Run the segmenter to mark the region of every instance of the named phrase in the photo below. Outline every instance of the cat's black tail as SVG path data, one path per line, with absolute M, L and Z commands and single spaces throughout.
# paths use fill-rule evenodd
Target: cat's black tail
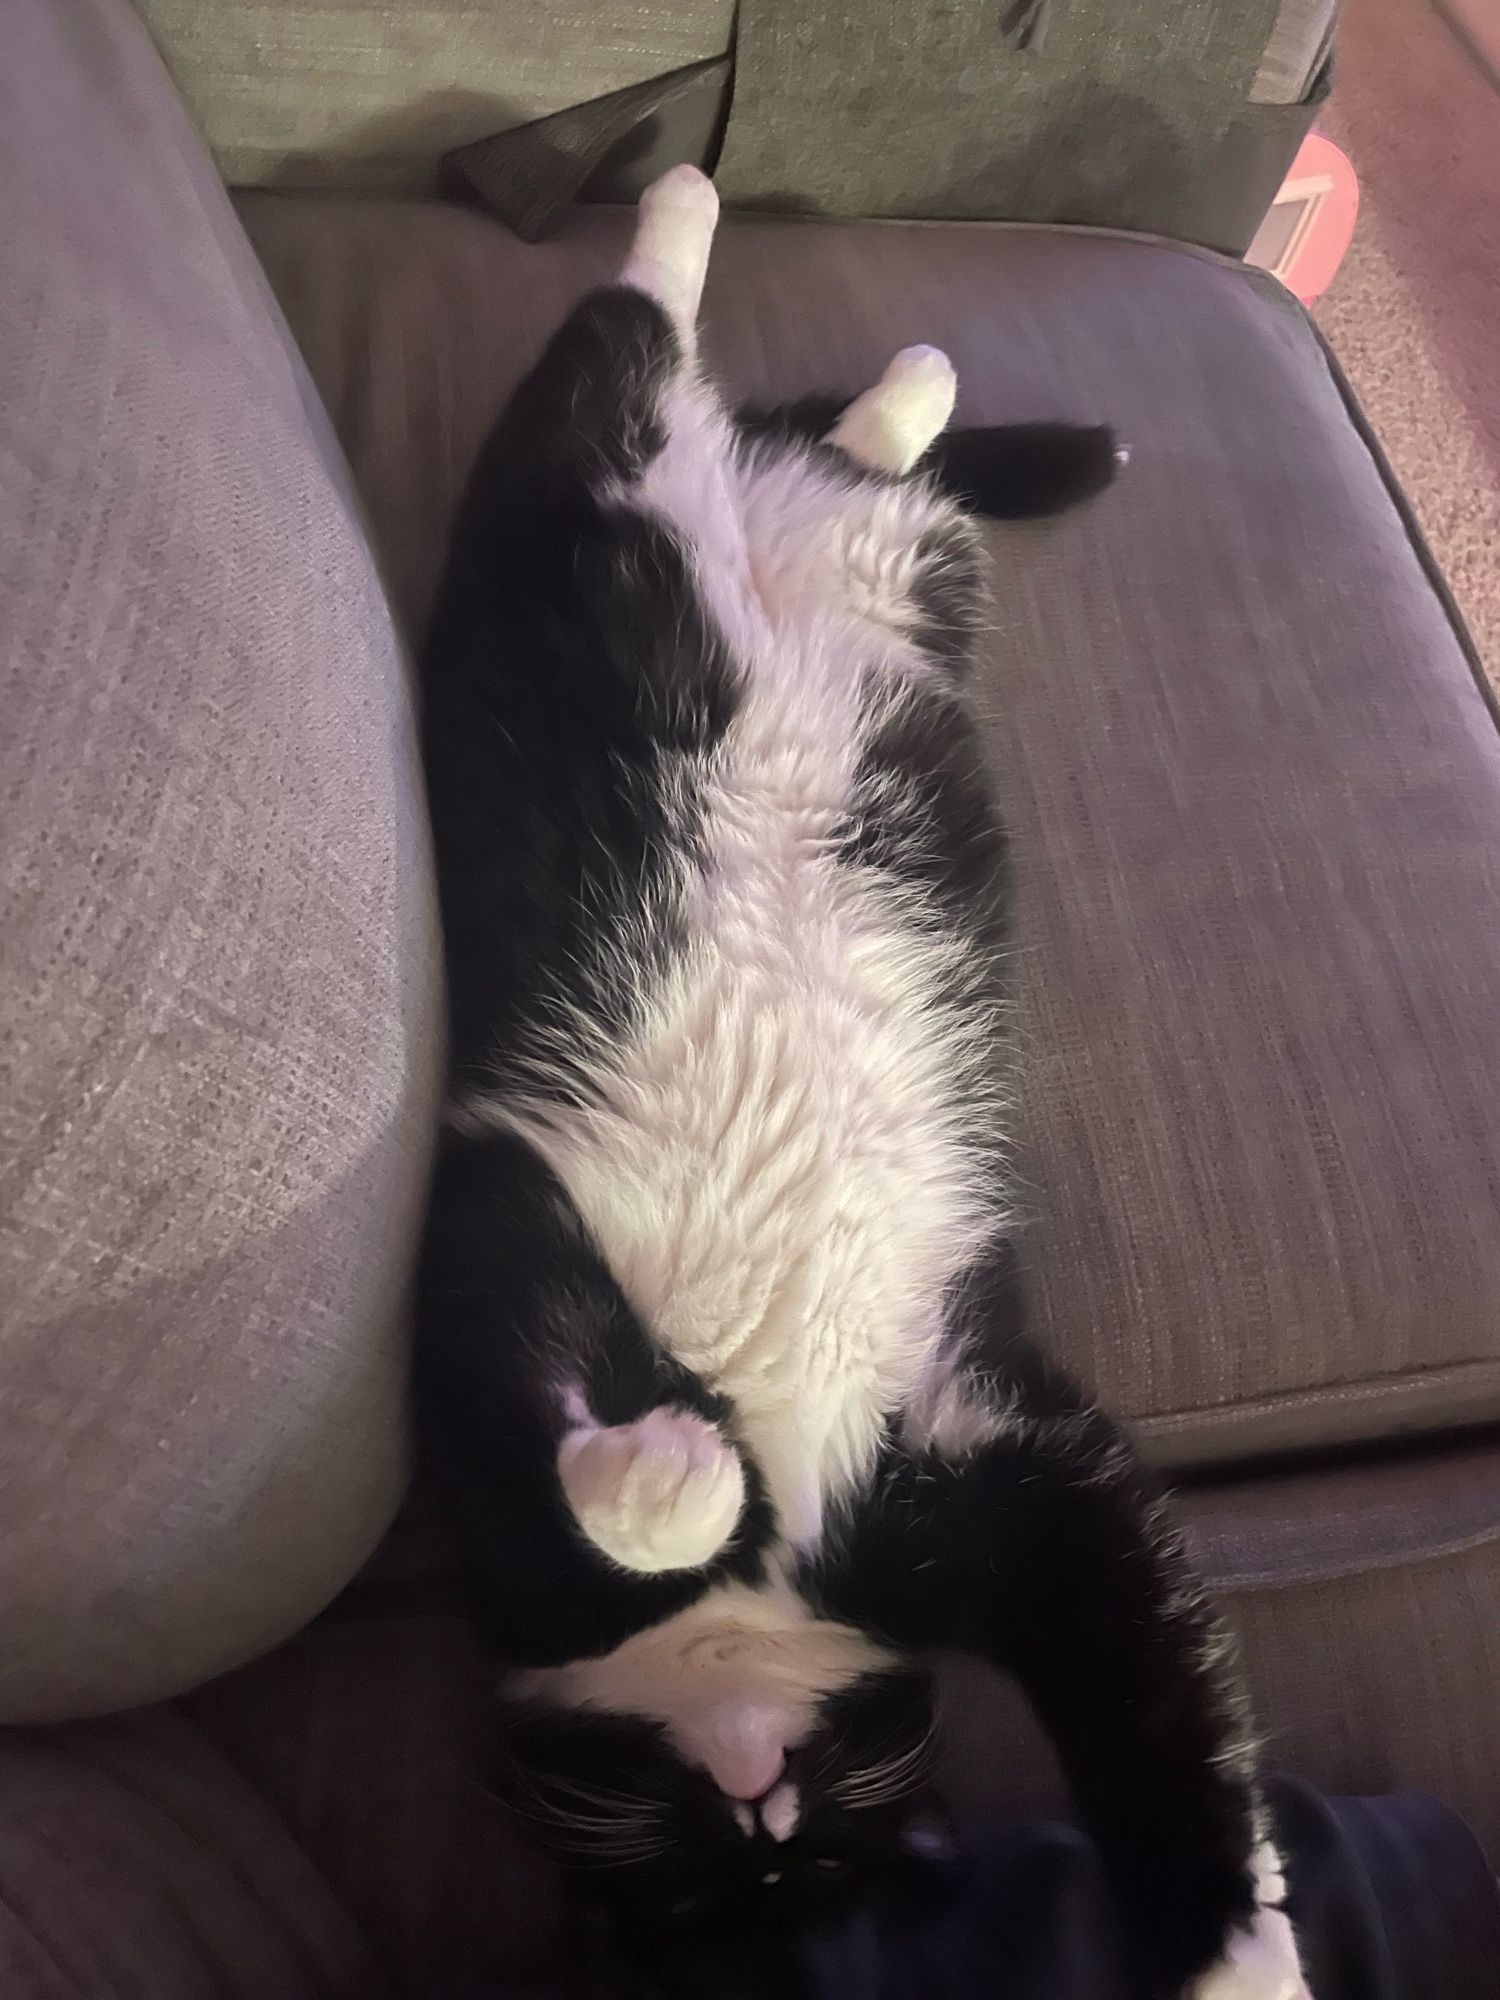
M 1126 458 L 1111 427 L 1041 422 L 953 430 L 939 437 L 926 465 L 946 491 L 976 514 L 993 519 L 1025 519 L 1057 514 L 1094 496 L 1110 484 Z
M 1096 495 L 1110 484 L 1127 457 L 1111 427 L 1054 422 L 1035 422 L 955 429 L 941 435 L 920 468 L 971 511 L 983 517 L 1001 520 L 1033 519 L 1060 513 Z M 812 442 L 828 436 L 848 401 L 835 396 L 811 396 L 787 405 L 741 411 L 738 426 L 749 435 Z

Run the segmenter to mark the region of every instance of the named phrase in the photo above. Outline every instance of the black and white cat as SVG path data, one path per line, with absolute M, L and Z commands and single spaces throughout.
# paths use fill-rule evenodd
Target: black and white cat
M 1114 1427 L 1025 1343 L 1007 1229 L 1003 845 L 963 687 L 983 608 L 978 540 L 954 490 L 1002 512 L 1044 511 L 1106 484 L 1115 463 L 1109 433 L 1061 427 L 945 438 L 954 371 L 935 349 L 908 349 L 849 407 L 732 420 L 697 367 L 696 317 L 717 210 L 710 182 L 679 168 L 647 192 L 624 276 L 577 306 L 499 421 L 467 492 L 426 655 L 425 735 L 447 939 L 454 1090 L 425 1253 L 414 1382 L 427 1453 L 448 1490 L 480 1630 L 506 1668 L 506 1784 L 540 1834 L 644 1930 L 770 1922 L 839 1906 L 891 1849 L 933 1760 L 928 1648 L 970 1649 L 1018 1676 L 1055 1744 L 1116 1896 L 1133 1974 L 1149 2000 L 1306 2000 L 1228 1645 L 1152 1489 Z

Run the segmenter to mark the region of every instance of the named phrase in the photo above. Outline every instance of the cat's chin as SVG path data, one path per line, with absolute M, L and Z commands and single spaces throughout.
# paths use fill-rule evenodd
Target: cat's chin
M 795 1713 L 776 1704 L 736 1706 L 667 1722 L 577 1698 L 558 1699 L 566 1677 L 550 1676 L 551 1698 L 537 1694 L 534 1673 L 531 1698 L 504 1711 L 506 1766 L 500 1788 L 531 1832 L 592 1896 L 608 1904 L 621 1923 L 646 1938 L 700 1925 L 747 1932 L 825 1921 L 857 1907 L 867 1886 L 899 1866 L 927 1873 L 954 1853 L 951 1833 L 938 1813 L 914 1809 L 931 1776 L 934 1716 L 930 1676 L 920 1666 L 878 1653 L 879 1663 L 820 1690 L 815 1678 L 796 1687 Z M 683 1736 L 701 1745 L 690 1755 Z

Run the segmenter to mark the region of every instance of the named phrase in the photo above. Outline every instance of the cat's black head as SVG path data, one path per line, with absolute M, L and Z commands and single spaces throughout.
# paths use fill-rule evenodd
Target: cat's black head
M 718 1934 L 834 1918 L 851 1908 L 897 1853 L 914 1806 L 930 1777 L 934 1720 L 931 1678 L 913 1664 L 894 1662 L 856 1676 L 812 1704 L 810 1726 L 786 1748 L 784 1770 L 758 1800 L 736 1798 L 674 1746 L 666 1726 L 637 1716 L 534 1700 L 516 1704 L 506 1712 L 500 1790 L 540 1842 L 560 1858 L 625 1930 L 647 1941 L 708 1931 Z

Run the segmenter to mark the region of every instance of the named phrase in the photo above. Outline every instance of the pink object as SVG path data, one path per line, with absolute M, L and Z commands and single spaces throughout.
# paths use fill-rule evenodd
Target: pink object
M 1305 305 L 1311 305 L 1331 283 L 1352 238 L 1359 201 L 1357 177 L 1349 158 L 1329 140 L 1314 132 L 1303 143 L 1291 168 L 1246 255 L 1247 261 L 1276 275 Z
M 759 1801 L 774 1789 L 786 1768 L 781 1736 L 785 1718 L 751 1708 L 733 1710 L 726 1708 L 712 1733 L 705 1760 L 711 1777 L 727 1797 L 748 1803 Z

